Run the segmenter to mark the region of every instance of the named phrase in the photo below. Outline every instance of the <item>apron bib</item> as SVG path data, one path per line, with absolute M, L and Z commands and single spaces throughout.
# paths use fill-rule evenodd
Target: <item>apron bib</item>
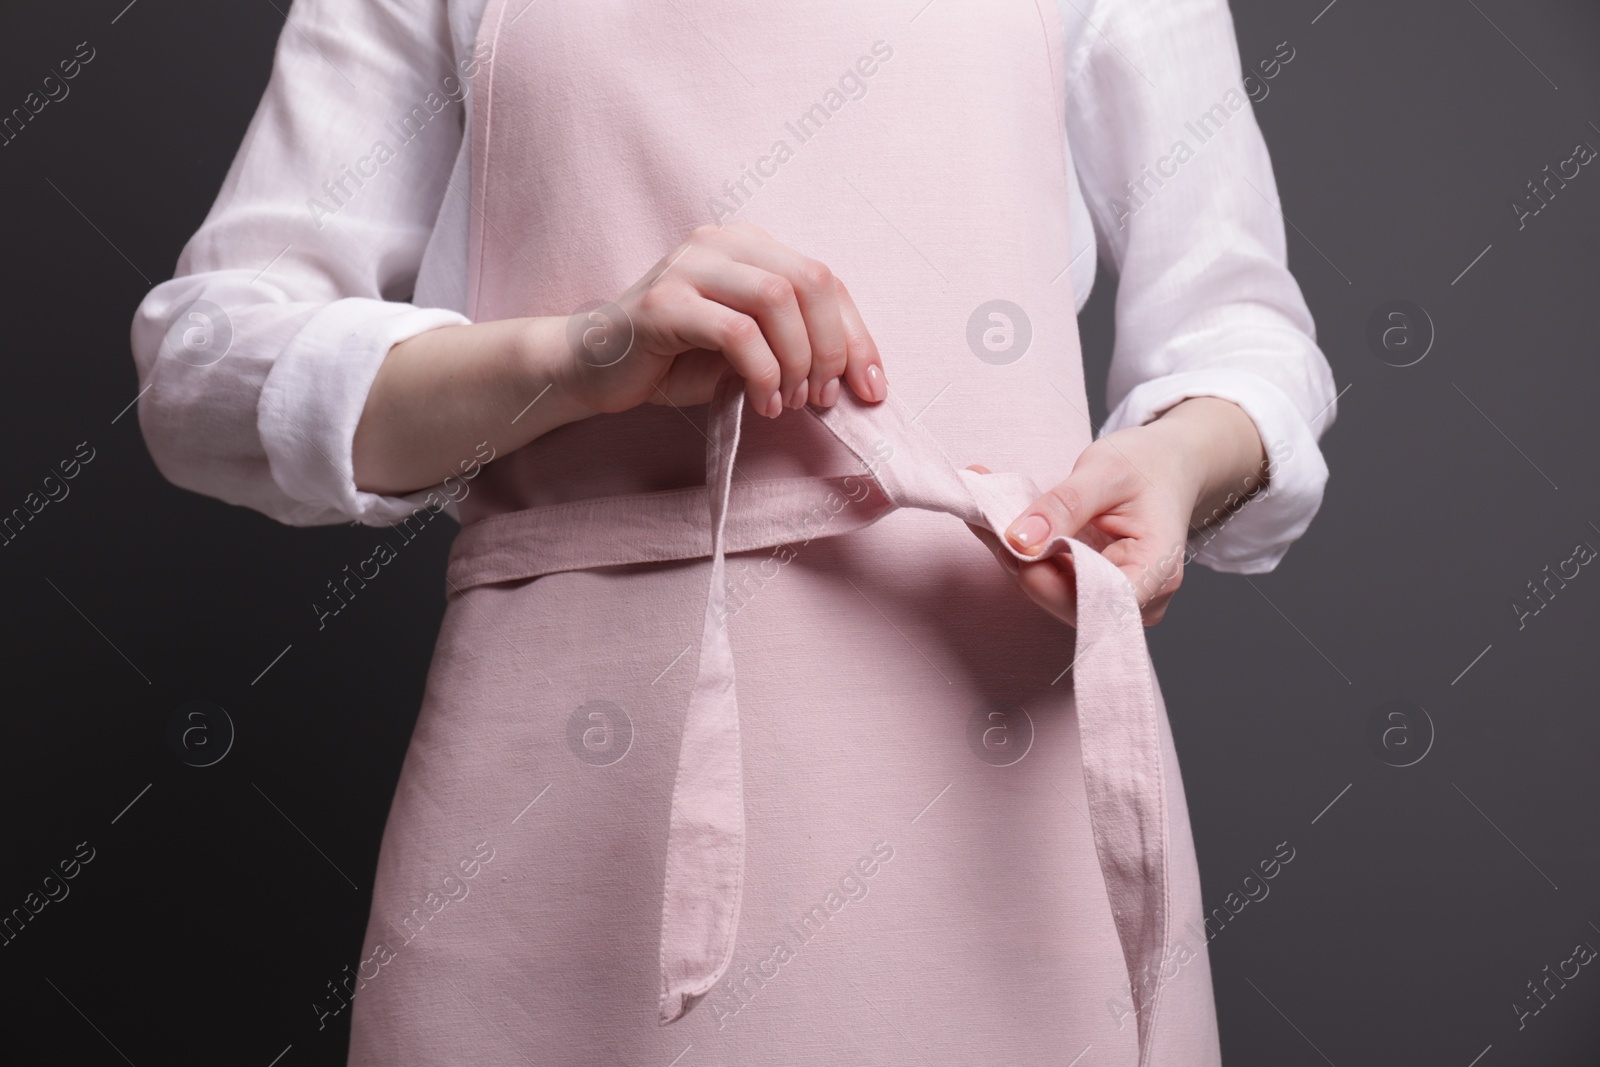
M 1022 0 L 889 12 L 884 5 L 824 0 L 797 9 L 733 2 L 649 5 L 603 0 L 576 5 L 489 0 L 479 40 L 492 55 L 475 78 L 468 311 L 474 321 L 570 313 L 615 298 L 697 225 L 744 217 L 845 278 L 881 350 L 893 392 L 881 405 L 862 402 L 845 386 L 837 406 L 742 421 L 743 387 L 729 371 L 708 408 L 680 410 L 650 405 L 561 427 L 487 466 L 461 508 L 463 528 L 451 551 L 448 595 L 566 570 L 711 557 L 709 591 L 681 610 L 704 615 L 677 760 L 661 894 L 659 1021 L 667 1025 L 689 1013 L 726 972 L 734 946 L 744 877 L 745 821 L 735 665 L 726 622 L 724 555 L 793 542 L 809 514 L 829 502 L 828 537 L 866 527 L 899 507 L 941 512 L 1000 533 L 1091 441 L 1069 271 L 1061 29 L 1054 4 Z M 1046 549 L 1070 554 L 1079 591 L 1072 673 L 1093 836 L 1137 1011 L 1141 1066 L 1148 1063 L 1160 985 L 1149 991 L 1170 936 L 1167 788 L 1162 774 L 1160 705 L 1133 589 L 1114 566 L 1084 544 L 1058 535 Z M 957 467 L 950 450 L 1004 473 L 984 476 Z M 868 488 L 840 501 L 847 480 Z

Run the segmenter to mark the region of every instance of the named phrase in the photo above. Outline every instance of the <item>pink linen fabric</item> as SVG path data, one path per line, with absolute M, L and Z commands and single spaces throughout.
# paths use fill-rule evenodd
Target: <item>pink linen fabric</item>
M 400 963 L 366 982 L 354 1005 L 351 1063 L 909 1062 L 918 1050 L 943 1062 L 1215 1065 L 1220 1059 L 1202 934 L 1198 877 L 1175 752 L 1131 586 L 1103 556 L 1061 535 L 1047 549 L 1070 554 L 1078 586 L 1076 634 L 1030 605 L 958 518 L 999 533 L 1089 442 L 1069 266 L 1057 11 L 1033 0 L 931 8 L 905 31 L 901 12 L 836 0 L 809 5 L 804 35 L 779 38 L 748 3 L 539 5 L 491 0 L 479 34 L 493 56 L 476 81 L 470 298 L 475 319 L 567 312 L 621 291 L 708 215 L 734 178 L 740 215 L 830 264 L 850 285 L 885 356 L 891 399 L 745 420 L 738 380 L 725 376 L 708 411 L 648 407 L 565 426 L 486 467 L 463 510 L 448 574 L 449 606 L 384 839 L 367 940 Z M 394 923 L 468 837 L 504 841 L 499 880 L 403 941 Z M 998 297 L 1024 308 L 1032 340 L 1012 362 L 985 361 L 966 340 L 972 310 Z M 574 758 L 571 725 L 596 704 L 628 744 L 611 763 Z M 991 760 L 983 724 L 1000 708 L 1028 729 L 1020 755 Z M 728 567 L 776 558 L 780 569 L 751 591 Z M 840 865 L 842 888 L 805 907 Z M 951 452 L 1003 473 L 962 471 Z M 868 923 L 868 867 L 881 879 Z M 803 141 L 791 116 L 818 115 Z
M 734 655 L 728 633 L 725 565 L 732 480 L 744 402 L 741 380 L 730 372 L 718 384 L 707 445 L 707 491 L 694 497 L 708 504 L 711 565 L 697 669 L 681 740 L 672 801 L 662 913 L 660 1014 L 663 1024 L 679 1020 L 718 982 L 731 962 L 744 877 L 745 829 Z M 1167 815 L 1154 679 L 1135 593 L 1118 569 L 1081 541 L 1056 533 L 1042 553 L 1070 552 L 1077 585 L 1076 645 L 1072 655 L 1086 793 L 1096 848 L 1124 952 L 1131 991 L 1146 989 L 1165 962 L 1161 953 L 1170 936 Z M 705 554 L 703 527 L 679 506 L 682 493 L 605 498 L 582 510 L 565 505 L 514 513 L 512 523 L 478 523 L 452 551 L 451 591 L 604 565 L 696 558 Z M 872 504 L 852 517 L 859 528 L 901 506 L 945 513 L 1000 534 L 1040 493 L 1026 476 L 959 471 L 893 399 L 872 407 L 847 392 L 837 407 L 810 411 L 863 463 L 873 465 L 887 441 L 893 458 L 877 466 Z M 747 549 L 784 545 L 796 531 L 772 526 L 771 516 L 805 516 L 844 498 L 828 479 L 764 483 L 758 503 L 740 509 L 737 543 Z M 1147 1000 L 1133 997 L 1142 1047 L 1147 1047 L 1161 991 L 1157 981 Z M 523 532 L 559 525 L 563 540 L 526 554 Z M 1018 560 L 1033 559 L 1008 545 Z

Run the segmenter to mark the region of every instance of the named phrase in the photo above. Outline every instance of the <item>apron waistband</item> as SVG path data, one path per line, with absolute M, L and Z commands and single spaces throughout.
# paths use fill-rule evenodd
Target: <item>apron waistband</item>
M 481 585 L 528 579 L 552 573 L 626 564 L 698 559 L 712 555 L 712 537 L 707 521 L 710 494 L 706 485 L 682 489 L 592 498 L 492 515 L 462 528 L 453 544 L 446 574 L 451 593 Z M 727 554 L 798 543 L 865 528 L 896 508 L 878 485 L 865 475 L 802 477 L 736 484 L 731 487 L 723 549 Z
M 1040 495 L 1030 478 L 1014 473 L 980 474 L 955 467 L 929 433 L 909 418 L 894 396 L 871 406 L 846 389 L 832 408 L 804 407 L 864 463 L 869 474 L 732 484 L 743 408 L 742 381 L 730 369 L 719 382 L 709 413 L 706 486 L 549 505 L 490 517 L 459 532 L 446 573 L 453 590 L 589 567 L 712 557 L 695 683 L 685 716 L 670 811 L 660 943 L 659 1021 L 664 1025 L 681 1019 L 710 991 L 731 963 L 742 897 L 745 851 L 744 799 L 734 661 L 726 624 L 725 554 L 862 529 L 900 506 L 944 512 L 994 532 L 1019 561 L 1068 553 L 1076 580 L 1074 687 L 1090 821 L 1138 1017 L 1140 1067 L 1147 1067 L 1170 921 L 1166 800 L 1154 675 L 1133 587 L 1113 564 L 1083 542 L 1056 533 L 1038 556 L 1023 555 L 1003 537 L 1012 520 Z

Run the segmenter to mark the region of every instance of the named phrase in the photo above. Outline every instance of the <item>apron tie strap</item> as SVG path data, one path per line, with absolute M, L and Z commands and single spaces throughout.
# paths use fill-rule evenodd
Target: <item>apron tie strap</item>
M 1166 801 L 1154 676 L 1134 589 L 1118 569 L 1090 546 L 1058 532 L 1036 557 L 1016 551 L 1003 536 L 1011 521 L 1041 494 L 1030 478 L 1016 473 L 983 474 L 956 468 L 929 433 L 909 419 L 894 396 L 871 406 L 844 389 L 835 407 L 806 409 L 863 462 L 892 507 L 942 511 L 994 532 L 1013 555 L 1026 562 L 1057 553 L 1070 553 L 1076 581 L 1075 697 L 1091 829 L 1127 969 L 1138 1025 L 1140 1067 L 1147 1067 L 1170 919 Z M 725 613 L 725 529 L 743 408 L 742 382 L 730 369 L 719 382 L 710 408 L 707 460 L 712 562 L 697 672 L 684 724 L 671 805 L 661 924 L 659 1019 L 663 1025 L 681 1019 L 710 991 L 731 963 L 742 898 L 745 849 L 743 783 L 734 664 Z

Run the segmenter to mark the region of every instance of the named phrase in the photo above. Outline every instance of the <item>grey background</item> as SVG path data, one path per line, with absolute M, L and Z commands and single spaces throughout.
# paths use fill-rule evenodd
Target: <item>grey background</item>
M 1588 966 L 1520 1029 L 1513 1004 L 1582 942 L 1600 947 L 1595 699 L 1600 580 L 1587 567 L 1519 631 L 1512 603 L 1581 541 L 1600 548 L 1594 408 L 1600 169 L 1589 166 L 1519 231 L 1509 200 L 1581 139 L 1600 147 L 1600 9 L 1582 0 L 1235 1 L 1241 52 L 1247 63 L 1287 40 L 1297 52 L 1255 108 L 1271 148 L 1290 229 L 1291 265 L 1305 290 L 1342 394 L 1338 423 L 1323 441 L 1332 476 L 1321 516 L 1273 574 L 1246 579 L 1192 567 L 1166 621 L 1151 632 L 1184 769 L 1208 906 L 1217 908 L 1282 841 L 1296 856 L 1210 943 L 1225 1058 L 1230 1065 L 1590 1064 L 1600 1059 L 1600 978 Z M 29 1046 L 62 1063 L 343 1063 L 348 1011 L 319 1030 L 312 1002 L 358 958 L 380 831 L 416 710 L 438 620 L 450 524 L 436 524 L 322 633 L 305 605 L 327 577 L 370 552 L 374 531 L 344 527 L 296 530 L 169 486 L 153 468 L 128 405 L 139 390 L 126 340 L 130 313 L 149 286 L 165 277 L 214 196 L 265 81 L 285 2 L 99 1 L 0 10 L 0 111 L 12 108 L 85 38 L 98 57 L 0 158 L 8 356 L 0 406 L 0 509 L 10 510 L 85 439 L 97 455 L 0 556 L 8 673 L 0 911 L 9 912 L 84 840 L 96 856 L 0 955 L 8 1057 Z M 238 733 L 228 757 L 210 768 L 184 766 L 166 742 L 173 710 L 195 698 L 223 705 Z M 1365 339 L 1374 309 L 1395 298 L 1422 305 L 1437 334 L 1427 358 L 1409 368 L 1386 365 Z M 1111 280 L 1103 276 L 1082 323 L 1097 420 L 1111 333 Z M 1394 699 L 1426 708 L 1386 750 L 1368 742 L 1369 720 Z

